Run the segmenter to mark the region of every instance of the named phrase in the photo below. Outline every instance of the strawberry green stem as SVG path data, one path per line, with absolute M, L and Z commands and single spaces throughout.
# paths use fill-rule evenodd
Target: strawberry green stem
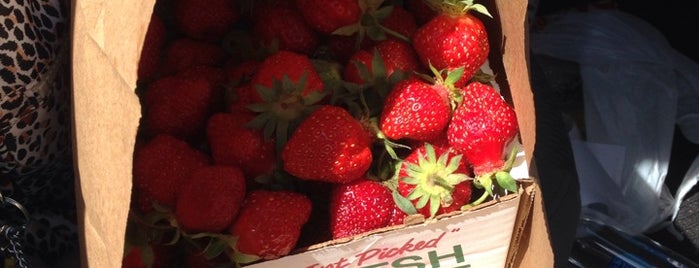
M 486 200 L 489 195 L 487 191 L 484 191 L 482 195 L 476 200 L 469 204 L 463 206 L 462 209 L 462 210 L 466 210 L 474 207 L 481 204 L 482 203 Z
M 411 40 L 407 37 L 401 34 L 386 27 L 382 25 L 379 25 L 379 26 L 382 30 L 388 34 L 393 36 L 401 40 L 406 42 L 411 43 Z

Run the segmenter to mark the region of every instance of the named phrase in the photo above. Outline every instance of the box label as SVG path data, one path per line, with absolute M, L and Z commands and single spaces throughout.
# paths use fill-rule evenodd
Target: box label
M 388 232 L 371 235 L 337 245 L 333 245 L 249 266 L 258 268 L 267 267 L 332 268 L 390 268 L 397 267 L 430 268 L 444 267 L 457 268 L 486 267 L 504 267 L 515 222 L 520 196 L 479 210 L 452 217 Z

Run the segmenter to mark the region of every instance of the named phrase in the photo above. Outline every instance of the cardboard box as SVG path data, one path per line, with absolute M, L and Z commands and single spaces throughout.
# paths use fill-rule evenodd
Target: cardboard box
M 119 1 L 97 0 L 73 0 L 72 4 L 73 24 L 73 110 L 77 205 L 82 251 L 82 267 L 121 267 L 131 191 L 133 149 L 141 112 L 139 101 L 135 93 L 137 62 L 155 0 L 125 0 Z M 432 238 L 424 241 L 422 246 L 429 251 L 419 257 L 441 256 L 450 252 L 429 253 L 432 245 L 448 237 L 458 224 L 474 221 L 494 221 L 480 224 L 495 224 L 506 217 L 513 224 L 504 228 L 512 231 L 487 237 L 507 246 L 496 250 L 507 255 L 503 261 L 496 261 L 497 266 L 518 267 L 553 267 L 553 254 L 550 246 L 541 197 L 534 166 L 530 166 L 531 180 L 525 181 L 519 195 L 488 204 L 475 211 L 447 218 L 434 223 L 427 223 L 379 233 L 366 238 L 371 242 L 380 237 L 389 238 L 410 236 L 425 230 L 443 230 L 443 232 L 425 231 Z M 519 122 L 522 142 L 525 146 L 526 163 L 531 163 L 535 139 L 534 106 L 529 81 L 525 18 L 527 1 L 495 0 L 485 3 L 496 18 L 487 24 L 491 38 L 491 65 L 498 75 L 498 81 L 507 97 L 514 103 Z M 342 245 L 326 245 L 314 252 L 330 254 L 329 259 L 341 260 Z M 454 245 L 462 245 L 461 250 L 482 237 L 467 241 L 474 234 L 466 234 L 463 241 L 456 237 L 447 245 L 454 251 Z M 477 253 L 462 263 L 471 267 L 489 266 L 494 263 L 481 263 Z M 395 243 L 405 245 L 407 240 L 398 239 Z M 287 257 L 292 261 L 296 255 Z

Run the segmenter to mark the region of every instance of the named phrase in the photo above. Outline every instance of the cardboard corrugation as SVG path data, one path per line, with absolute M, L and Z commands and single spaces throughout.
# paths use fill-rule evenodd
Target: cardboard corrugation
M 121 267 L 125 232 L 131 193 L 132 157 L 141 111 L 135 91 L 137 63 L 155 0 L 136 0 L 109 1 L 105 0 L 72 0 L 73 121 L 76 180 L 76 199 L 80 232 L 82 267 L 113 268 Z M 527 1 L 494 0 L 486 3 L 491 7 L 496 7 L 502 33 L 492 37 L 500 40 L 498 47 L 493 47 L 494 55 L 500 54 L 507 74 L 506 79 L 517 114 L 528 163 L 532 163 L 535 134 L 534 105 L 529 80 L 525 17 Z M 509 258 L 512 267 L 553 267 L 553 254 L 550 246 L 541 197 L 538 184 L 532 183 L 533 201 L 531 207 L 519 207 L 520 225 L 515 227 Z M 535 167 L 530 164 L 531 174 L 536 178 Z

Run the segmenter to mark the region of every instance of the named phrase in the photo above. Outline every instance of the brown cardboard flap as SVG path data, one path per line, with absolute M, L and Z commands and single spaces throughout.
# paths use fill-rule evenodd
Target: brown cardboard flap
M 117 268 L 121 267 L 127 218 L 130 203 L 132 172 L 132 157 L 141 109 L 135 93 L 137 63 L 155 0 L 136 1 L 132 0 L 109 1 L 105 0 L 73 0 L 72 5 L 73 13 L 73 112 L 77 207 L 82 251 L 82 267 Z M 527 1 L 489 0 L 498 7 L 503 36 L 496 49 L 502 56 L 502 64 L 507 72 L 507 81 L 518 118 L 522 140 L 530 166 L 535 142 L 535 126 L 533 98 L 529 83 L 525 18 Z M 541 198 L 537 196 L 524 226 L 515 260 L 515 267 L 553 267 L 553 256 L 549 242 Z M 534 184 L 535 192 L 540 192 L 538 185 Z
M 542 197 L 535 166 L 532 159 L 536 140 L 536 129 L 534 104 L 529 77 L 529 50 L 526 14 L 528 1 L 495 0 L 495 4 L 500 23 L 501 36 L 496 36 L 495 44 L 500 47 L 493 46 L 494 53 L 501 55 L 503 65 L 505 69 L 511 97 L 518 119 L 522 143 L 525 147 L 525 154 L 530 167 L 530 175 L 534 178 L 533 191 L 536 195 L 531 210 L 531 214 L 525 221 L 525 225 L 519 238 L 519 245 L 516 252 L 512 253 L 514 257 L 514 267 L 554 267 L 554 260 L 545 215 Z
M 73 102 L 74 142 L 76 177 L 76 201 L 82 251 L 82 267 L 121 268 L 126 221 L 130 202 L 132 154 L 140 115 L 140 105 L 134 93 L 137 61 L 154 1 L 123 1 L 76 0 L 72 2 L 73 13 Z

